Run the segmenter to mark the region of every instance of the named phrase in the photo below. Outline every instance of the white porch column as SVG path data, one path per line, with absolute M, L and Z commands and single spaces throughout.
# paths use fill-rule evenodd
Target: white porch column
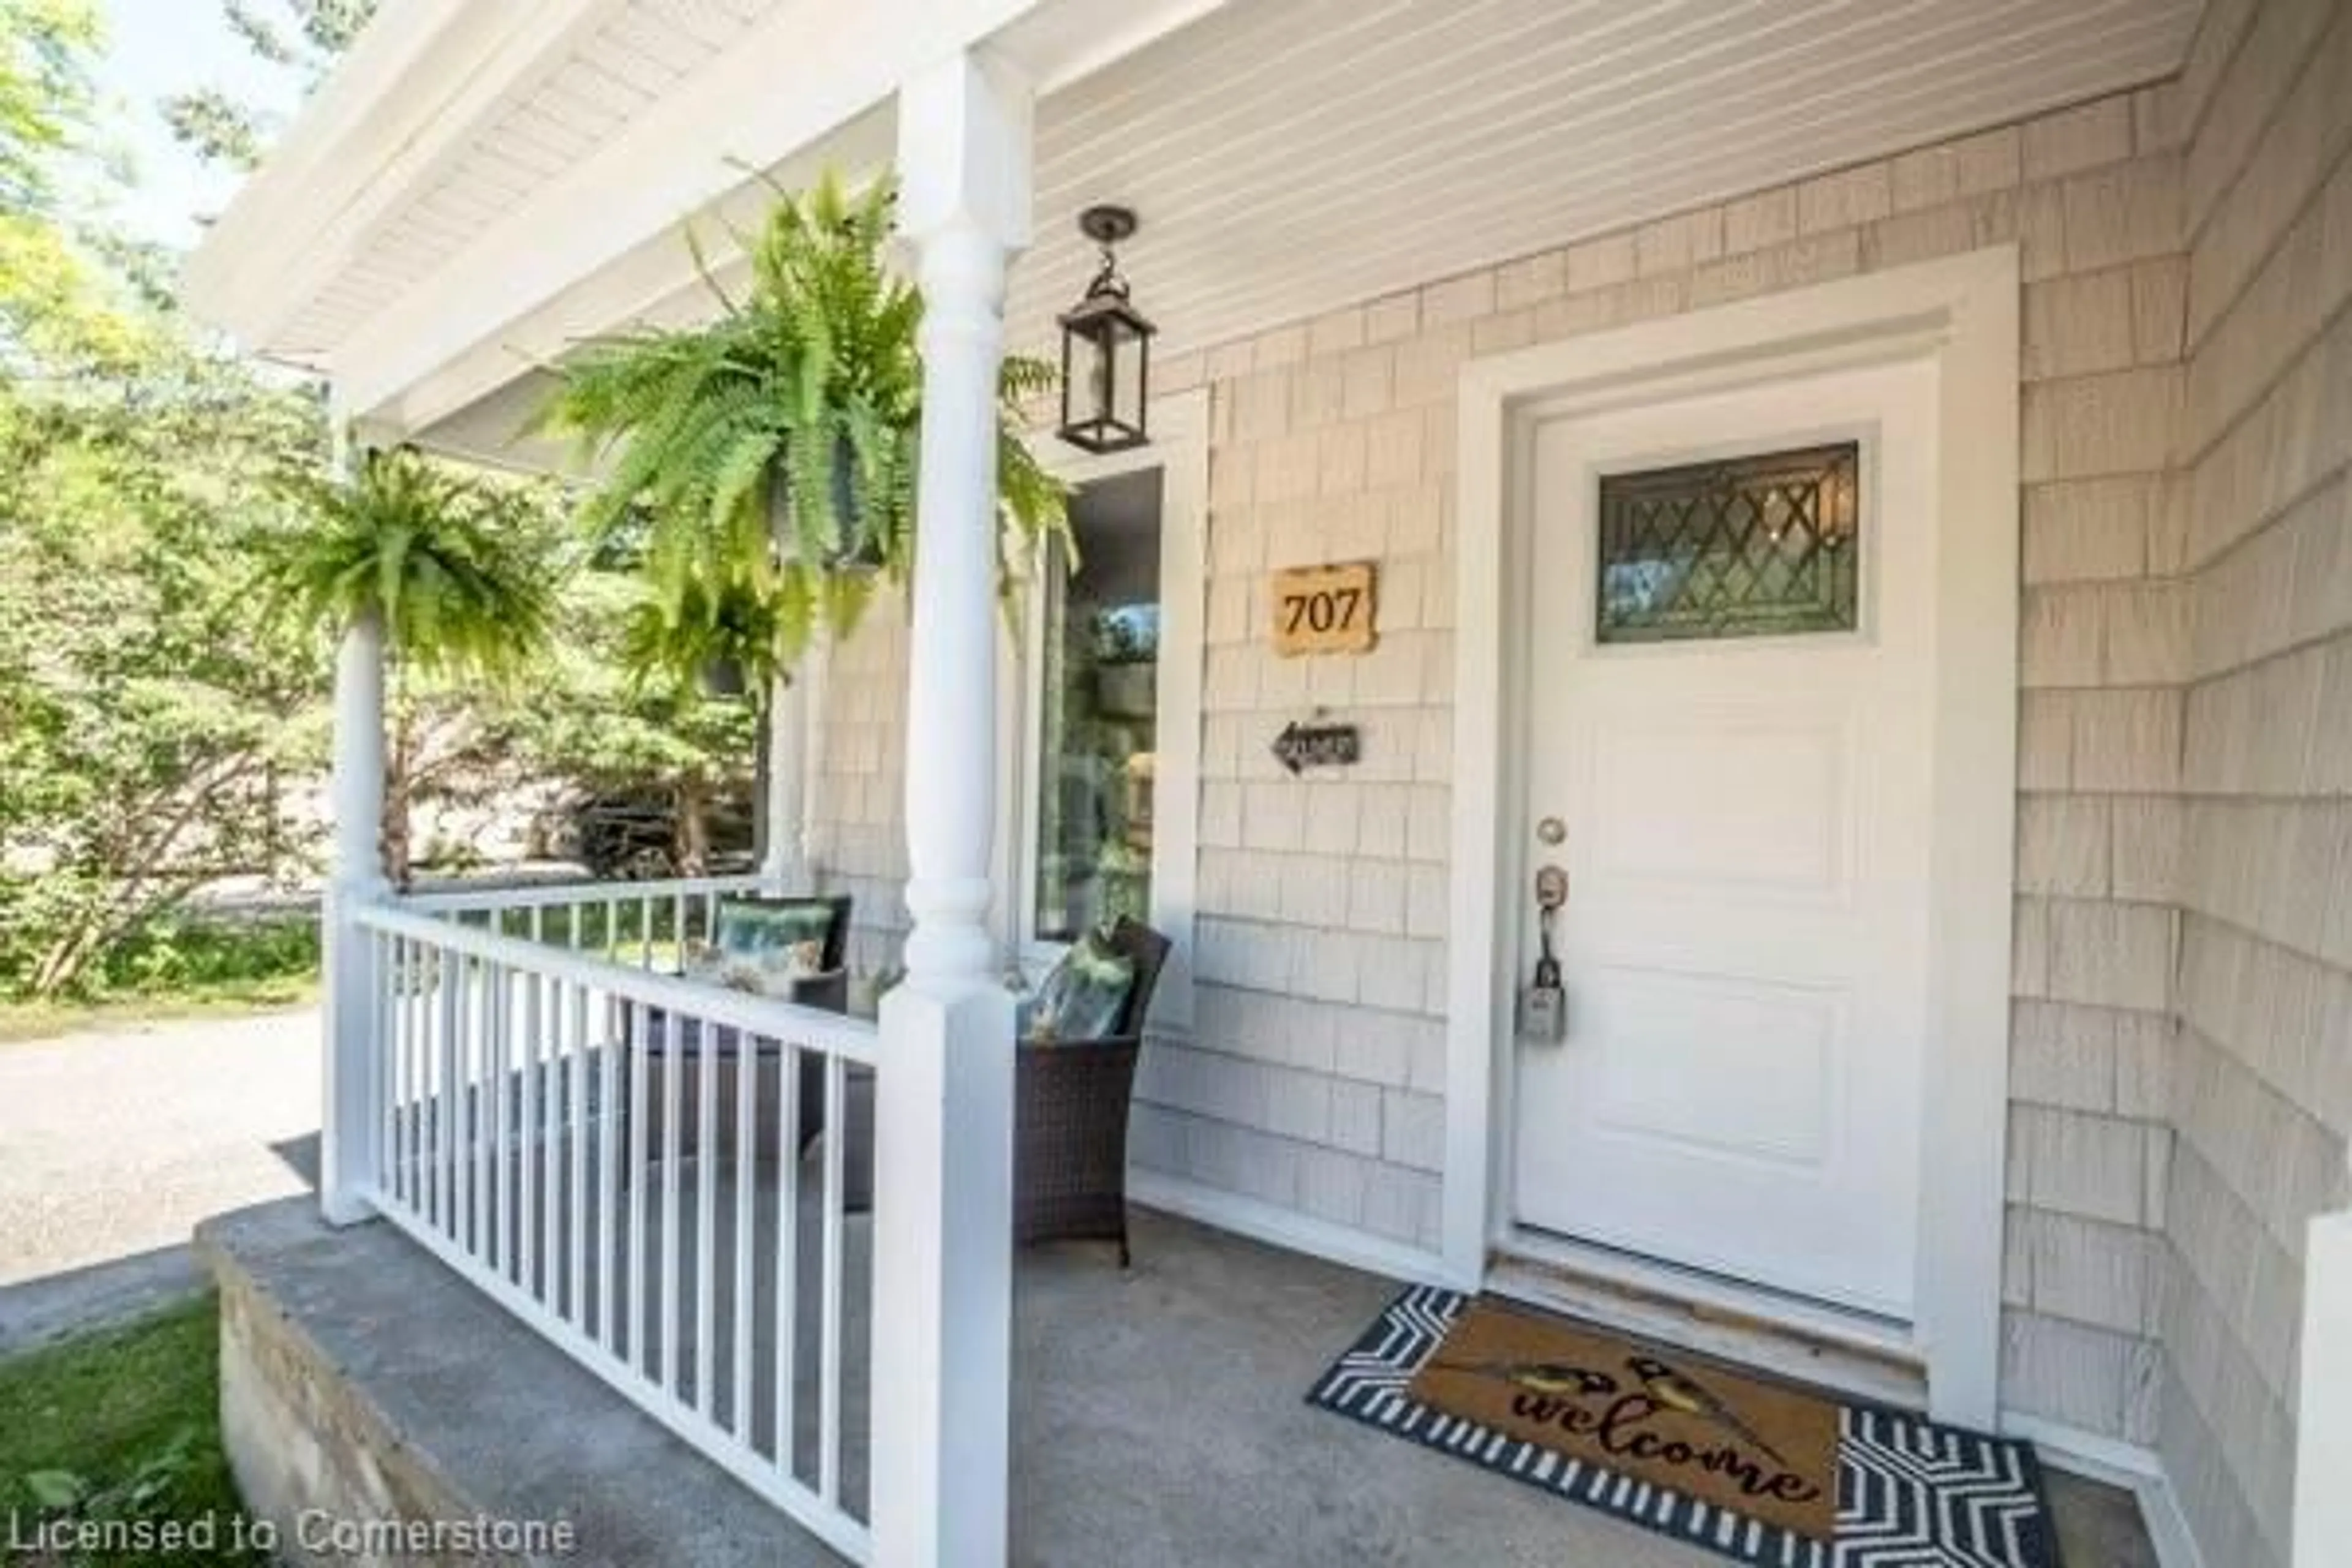
M 909 858 L 908 977 L 883 1003 L 877 1095 L 872 1512 L 876 1563 L 885 1568 L 999 1568 L 1006 1561 L 1011 1336 L 1012 1004 L 996 975 L 988 918 L 994 791 L 996 416 L 1006 265 L 1029 237 L 1032 94 L 996 64 L 961 54 L 904 82 L 898 100 L 902 221 L 927 306 L 921 331 L 925 405 L 917 501 L 919 545 L 912 595 L 907 787 Z
M 788 892 L 808 891 L 806 768 L 812 715 L 805 674 L 798 671 L 790 682 L 779 678 L 772 685 L 768 725 L 767 788 L 763 806 L 767 820 L 765 852 L 760 872 L 772 889 Z
M 2302 1337 L 2293 1563 L 2296 1568 L 2325 1568 L 2340 1562 L 2352 1532 L 2352 1210 L 2320 1215 L 2310 1226 L 2305 1268 L 2305 1299 Z
M 386 754 L 384 639 L 382 626 L 371 616 L 347 628 L 338 653 L 332 746 L 333 863 L 321 902 L 323 979 L 323 1095 L 320 1161 L 320 1204 L 328 1222 L 341 1226 L 366 1218 L 373 1212 L 357 1194 L 373 1176 L 374 1108 L 372 1100 L 375 979 L 367 947 L 351 924 L 354 910 L 386 896 L 381 846 Z

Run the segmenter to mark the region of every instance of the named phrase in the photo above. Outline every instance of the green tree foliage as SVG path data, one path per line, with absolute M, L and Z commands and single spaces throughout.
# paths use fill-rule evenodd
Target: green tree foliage
M 175 138 L 196 153 L 201 159 L 248 171 L 260 163 L 265 143 L 255 112 L 219 89 L 208 86 L 193 89 L 166 99 L 161 107 L 167 126 Z
M 0 0 L 0 374 L 18 381 L 71 374 L 90 366 L 119 373 L 154 347 L 140 311 L 134 276 L 112 264 L 132 260 L 131 253 L 93 230 L 73 196 L 76 188 L 112 173 L 100 155 L 90 68 L 101 37 L 96 14 L 86 0 Z
M 75 994 L 165 946 L 203 884 L 224 873 L 262 872 L 289 884 L 315 876 L 334 634 L 360 615 L 383 620 L 394 658 L 388 855 L 405 872 L 407 813 L 427 798 L 488 795 L 550 776 L 595 788 L 663 788 L 680 803 L 684 861 L 700 855 L 702 805 L 749 774 L 756 715 L 751 702 L 709 695 L 701 678 L 716 663 L 763 679 L 777 605 L 723 584 L 698 598 L 649 595 L 634 554 L 608 540 L 601 570 L 574 570 L 582 547 L 560 521 L 564 500 L 547 488 L 463 477 L 408 452 L 373 459 L 350 489 L 326 484 L 327 429 L 317 390 L 232 361 L 177 312 L 171 258 L 110 234 L 94 205 L 110 176 L 89 75 L 100 32 L 88 0 L 0 0 L 0 995 Z M 314 74 L 366 18 L 365 0 L 248 0 L 232 18 L 265 58 Z
M 222 13 L 231 27 L 260 59 L 299 74 L 306 89 L 316 87 L 373 16 L 378 0 L 281 0 L 274 6 L 249 0 L 221 0 Z M 255 168 L 277 128 L 265 115 L 213 85 L 202 85 L 166 98 L 160 107 L 172 133 L 204 159 L 242 170 Z
M 0 170 L 10 197 L 0 208 L 0 991 L 53 993 L 80 985 L 109 949 L 176 909 L 202 881 L 227 868 L 292 868 L 305 847 L 281 808 L 283 779 L 316 767 L 321 664 L 304 644 L 256 625 L 250 612 L 252 552 L 285 510 L 265 476 L 318 458 L 323 427 L 310 393 L 258 380 L 184 333 L 161 289 L 154 257 L 110 237 L 67 194 L 100 174 L 89 78 L 99 34 L 89 8 L 74 0 L 0 0 Z
M 715 800 L 748 785 L 755 752 L 759 710 L 754 699 L 719 693 L 710 678 L 720 669 L 741 670 L 754 693 L 760 681 L 742 662 L 746 650 L 772 646 L 772 635 L 757 627 L 733 632 L 725 615 L 670 621 L 638 572 L 609 568 L 582 572 L 566 586 L 563 621 L 571 634 L 545 665 L 530 701 L 512 705 L 501 722 L 514 752 L 540 777 L 568 780 L 592 793 L 656 788 L 672 799 L 677 826 L 673 858 L 689 874 L 705 868 L 709 847 L 708 816 Z
M 54 199 L 57 170 L 61 155 L 79 145 L 86 132 L 93 99 L 89 67 L 100 37 L 96 13 L 85 0 L 0 0 L 0 209 L 19 214 L 48 211 Z
M 226 872 L 298 861 L 304 844 L 284 808 L 283 780 L 315 770 L 321 750 L 315 717 L 324 668 L 299 639 L 271 635 L 250 616 L 250 555 L 278 504 L 257 477 L 309 442 L 311 417 L 284 395 L 226 383 L 191 396 L 135 396 L 145 388 L 97 385 L 70 399 L 0 398 L 0 989 L 47 994 L 75 987 L 108 949 L 182 904 L 202 882 Z

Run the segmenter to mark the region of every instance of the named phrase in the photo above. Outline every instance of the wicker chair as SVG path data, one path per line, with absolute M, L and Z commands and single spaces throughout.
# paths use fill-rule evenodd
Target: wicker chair
M 1132 1089 L 1149 1005 L 1171 946 L 1166 936 L 1124 918 L 1108 931 L 1107 942 L 1131 961 L 1135 974 L 1113 1033 L 1102 1038 L 1015 1046 L 1014 1239 L 1021 1244 L 1067 1238 L 1117 1241 L 1122 1268 L 1129 1263 L 1125 1193 L 1127 1137 Z M 845 1204 L 853 1214 L 870 1208 L 876 1110 L 874 1073 L 853 1068 L 845 1076 Z M 801 1098 L 803 1157 L 823 1127 L 822 1082 L 805 1083 Z
M 1133 963 L 1134 978 L 1113 1035 L 1099 1040 L 1019 1045 L 1015 1054 L 1014 1236 L 1021 1244 L 1056 1239 L 1116 1240 L 1122 1268 L 1129 1264 L 1125 1184 L 1128 1131 L 1132 1089 L 1150 1001 L 1171 945 L 1166 936 L 1122 917 L 1105 940 Z
M 695 1116 L 688 1111 L 674 1142 L 666 1141 L 662 1114 L 665 1102 L 664 1076 L 672 1067 L 673 1031 L 668 1015 L 660 1008 L 645 1009 L 646 1029 L 647 1122 L 646 1147 L 688 1159 L 701 1152 Z M 820 959 L 822 973 L 793 984 L 790 999 L 797 1004 L 838 1013 L 846 1005 L 845 958 L 854 907 L 850 895 L 835 895 L 817 900 L 830 908 Z M 723 1157 L 735 1158 L 741 1042 L 737 1030 L 723 1027 L 714 1030 L 710 1044 L 715 1100 L 714 1142 Z M 800 1067 L 798 1148 L 821 1129 L 824 1108 L 824 1061 L 813 1053 L 804 1053 Z M 690 1021 L 676 1031 L 676 1044 L 685 1047 L 677 1059 L 681 1107 L 697 1105 L 703 1058 L 698 1045 L 702 1025 Z M 762 1151 L 772 1147 L 777 1092 L 772 1069 L 766 1067 L 781 1047 L 776 1041 L 761 1041 L 757 1046 L 761 1099 L 753 1110 L 760 1129 L 757 1147 Z M 614 1026 L 622 1047 L 623 1090 L 618 1110 L 625 1118 L 630 1099 L 625 1079 L 634 1059 L 632 1008 L 617 1007 Z M 753 895 L 742 898 L 743 902 L 776 901 Z

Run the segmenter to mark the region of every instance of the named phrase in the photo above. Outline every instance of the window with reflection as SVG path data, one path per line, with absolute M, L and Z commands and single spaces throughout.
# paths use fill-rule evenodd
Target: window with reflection
M 1156 468 L 1087 485 L 1072 499 L 1076 561 L 1057 542 L 1050 551 L 1038 591 L 1042 653 L 1034 694 L 1038 712 L 1032 935 L 1039 942 L 1066 942 L 1118 916 L 1150 920 L 1160 616 L 1160 476 Z

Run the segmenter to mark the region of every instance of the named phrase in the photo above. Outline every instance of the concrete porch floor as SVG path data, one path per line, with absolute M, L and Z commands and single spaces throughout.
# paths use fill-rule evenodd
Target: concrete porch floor
M 1012 1561 L 1029 1568 L 1194 1568 L 1213 1564 L 1516 1564 L 1550 1568 L 1703 1568 L 1717 1559 L 1307 1406 L 1305 1390 L 1393 1293 L 1392 1282 L 1139 1210 L 1133 1269 L 1122 1275 L 1105 1248 L 1079 1246 L 1024 1253 L 1017 1274 Z M 327 1230 L 307 1202 L 293 1200 L 224 1216 L 201 1233 L 202 1250 L 223 1285 L 225 1416 L 243 1479 L 257 1507 L 317 1486 L 341 1449 L 360 1451 L 367 1507 L 425 1516 L 572 1521 L 580 1540 L 570 1563 L 830 1564 L 839 1560 L 386 1225 Z M 2152 1568 L 2154 1560 L 2128 1494 L 2053 1477 L 2067 1568 Z

